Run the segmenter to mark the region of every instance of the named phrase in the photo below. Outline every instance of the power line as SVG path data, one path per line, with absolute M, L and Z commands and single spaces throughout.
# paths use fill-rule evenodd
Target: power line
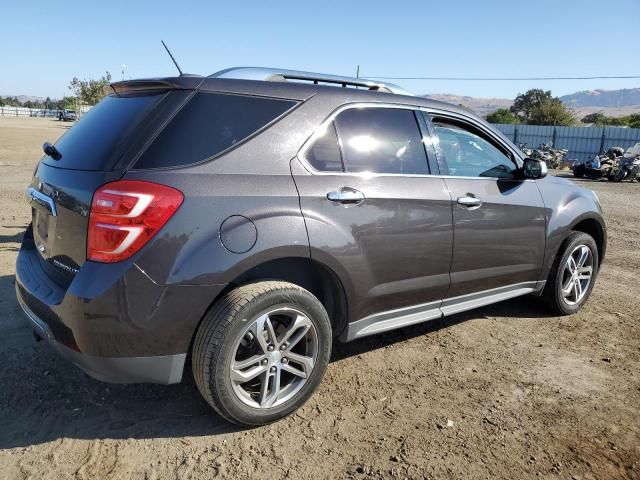
M 430 77 L 408 76 L 374 76 L 368 75 L 365 77 L 370 79 L 393 80 L 422 80 L 445 81 L 529 81 L 552 80 L 582 80 L 605 79 L 640 79 L 640 75 L 609 75 L 587 76 L 546 77 Z

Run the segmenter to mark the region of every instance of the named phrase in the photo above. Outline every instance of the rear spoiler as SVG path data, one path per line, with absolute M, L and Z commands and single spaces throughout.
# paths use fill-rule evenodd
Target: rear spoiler
M 128 80 L 111 83 L 110 86 L 116 95 L 126 94 L 136 92 L 154 90 L 194 89 L 198 88 L 205 79 L 201 76 L 191 75 L 184 75 L 179 77 L 173 77 L 153 79 Z

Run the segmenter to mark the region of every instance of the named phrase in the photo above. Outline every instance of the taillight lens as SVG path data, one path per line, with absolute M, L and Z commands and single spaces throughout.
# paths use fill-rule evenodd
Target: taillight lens
M 184 198 L 181 192 L 171 187 L 150 182 L 130 180 L 122 180 L 103 185 L 94 194 L 91 207 L 87 243 L 87 259 L 100 262 L 118 262 L 131 256 L 149 241 L 171 217 L 180 206 Z

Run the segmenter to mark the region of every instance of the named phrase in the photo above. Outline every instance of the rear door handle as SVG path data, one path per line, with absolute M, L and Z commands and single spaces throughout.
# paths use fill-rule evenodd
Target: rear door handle
M 358 204 L 364 201 L 365 195 L 361 192 L 355 189 L 349 187 L 345 187 L 337 191 L 327 193 L 326 197 L 329 201 L 336 202 L 348 205 Z
M 466 194 L 465 196 L 457 198 L 457 203 L 461 205 L 471 209 L 478 208 L 482 205 L 481 199 L 472 194 Z

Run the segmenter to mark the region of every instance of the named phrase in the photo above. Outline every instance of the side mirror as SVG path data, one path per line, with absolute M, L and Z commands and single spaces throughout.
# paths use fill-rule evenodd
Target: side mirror
M 548 172 L 546 163 L 541 160 L 530 158 L 525 158 L 522 170 L 523 177 L 527 179 L 540 179 L 546 177 Z

